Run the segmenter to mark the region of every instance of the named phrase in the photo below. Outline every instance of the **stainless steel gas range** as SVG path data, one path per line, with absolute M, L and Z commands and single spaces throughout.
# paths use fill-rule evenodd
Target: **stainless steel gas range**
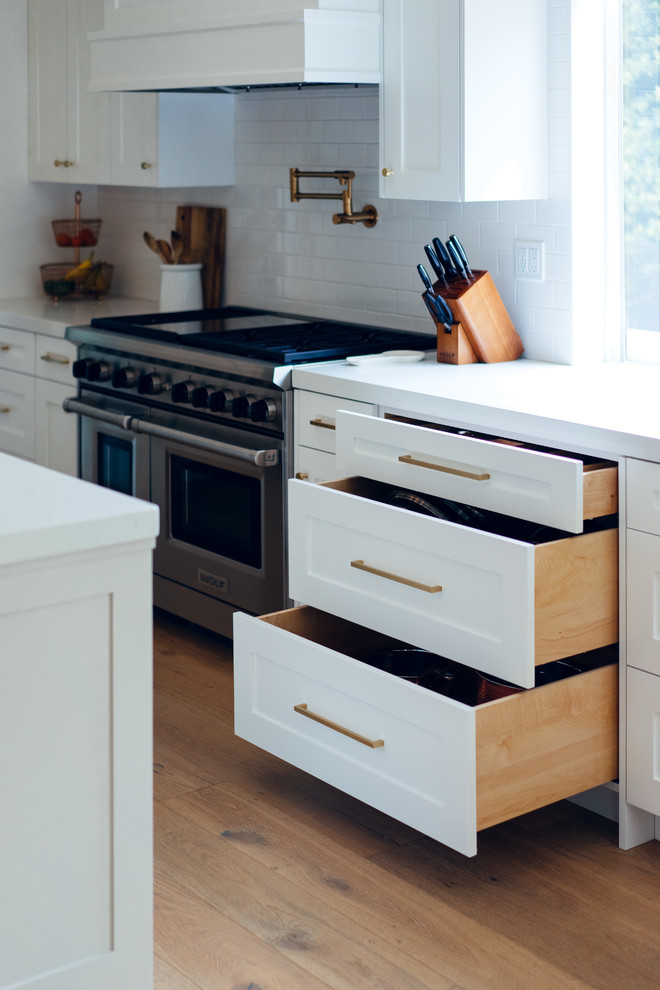
M 160 507 L 161 527 L 154 555 L 154 604 L 227 637 L 232 633 L 232 614 L 237 610 L 258 614 L 288 607 L 285 517 L 286 483 L 291 474 L 293 416 L 290 377 L 292 364 L 398 349 L 430 350 L 435 342 L 431 337 L 345 323 L 307 319 L 240 307 L 94 320 L 89 327 L 69 327 L 66 336 L 80 346 L 73 372 L 79 383 L 78 396 L 65 402 L 66 410 L 79 415 L 80 473 L 84 479 L 154 502 Z

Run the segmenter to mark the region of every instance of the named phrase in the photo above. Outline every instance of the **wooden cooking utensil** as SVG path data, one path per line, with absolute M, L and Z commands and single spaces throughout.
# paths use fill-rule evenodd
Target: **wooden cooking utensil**
M 161 255 L 163 259 L 166 264 L 173 264 L 173 256 L 171 247 L 169 243 L 163 239 L 158 239 L 157 242 Z
M 184 248 L 184 242 L 182 237 L 177 230 L 171 230 L 171 241 L 173 261 L 174 264 L 178 264 Z
M 148 247 L 155 253 L 156 253 L 163 263 L 168 263 L 167 259 L 164 255 L 159 245 L 160 243 L 150 232 L 146 231 L 143 234 L 143 238 Z

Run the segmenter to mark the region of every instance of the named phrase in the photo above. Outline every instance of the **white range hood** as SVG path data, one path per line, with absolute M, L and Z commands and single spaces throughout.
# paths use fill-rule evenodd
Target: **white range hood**
M 104 29 L 89 33 L 91 52 L 91 91 L 119 91 L 185 89 L 316 83 L 380 83 L 380 0 L 301 0 L 304 6 L 291 7 L 292 0 L 105 0 Z

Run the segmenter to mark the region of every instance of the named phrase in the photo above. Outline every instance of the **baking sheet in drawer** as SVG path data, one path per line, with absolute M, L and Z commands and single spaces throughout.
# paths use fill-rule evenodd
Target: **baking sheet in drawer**
M 580 458 L 526 448 L 522 445 L 492 441 L 433 428 L 341 410 L 337 412 L 336 433 L 337 468 L 341 475 L 355 474 L 412 489 L 577 533 L 582 531 L 584 519 L 617 512 L 617 468 L 611 464 L 585 466 Z

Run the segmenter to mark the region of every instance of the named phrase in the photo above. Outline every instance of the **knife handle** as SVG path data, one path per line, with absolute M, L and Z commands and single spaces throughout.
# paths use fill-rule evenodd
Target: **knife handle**
M 468 278 L 462 259 L 457 249 L 452 241 L 447 241 L 447 250 L 460 276 L 467 280 Z
M 444 269 L 439 260 L 435 251 L 431 245 L 427 244 L 424 249 L 437 277 L 442 283 L 446 283 L 446 279 Z
M 449 242 L 453 244 L 461 259 L 465 270 L 469 276 L 473 276 L 473 273 L 469 265 L 467 255 L 460 240 L 456 235 L 452 234 L 449 239 Z
M 454 266 L 445 246 L 439 237 L 435 237 L 432 242 L 436 255 L 443 266 L 448 277 L 454 277 L 458 275 L 458 273 Z
M 430 278 L 426 269 L 422 264 L 417 264 L 417 270 L 424 285 L 426 289 L 432 292 L 433 286 Z

